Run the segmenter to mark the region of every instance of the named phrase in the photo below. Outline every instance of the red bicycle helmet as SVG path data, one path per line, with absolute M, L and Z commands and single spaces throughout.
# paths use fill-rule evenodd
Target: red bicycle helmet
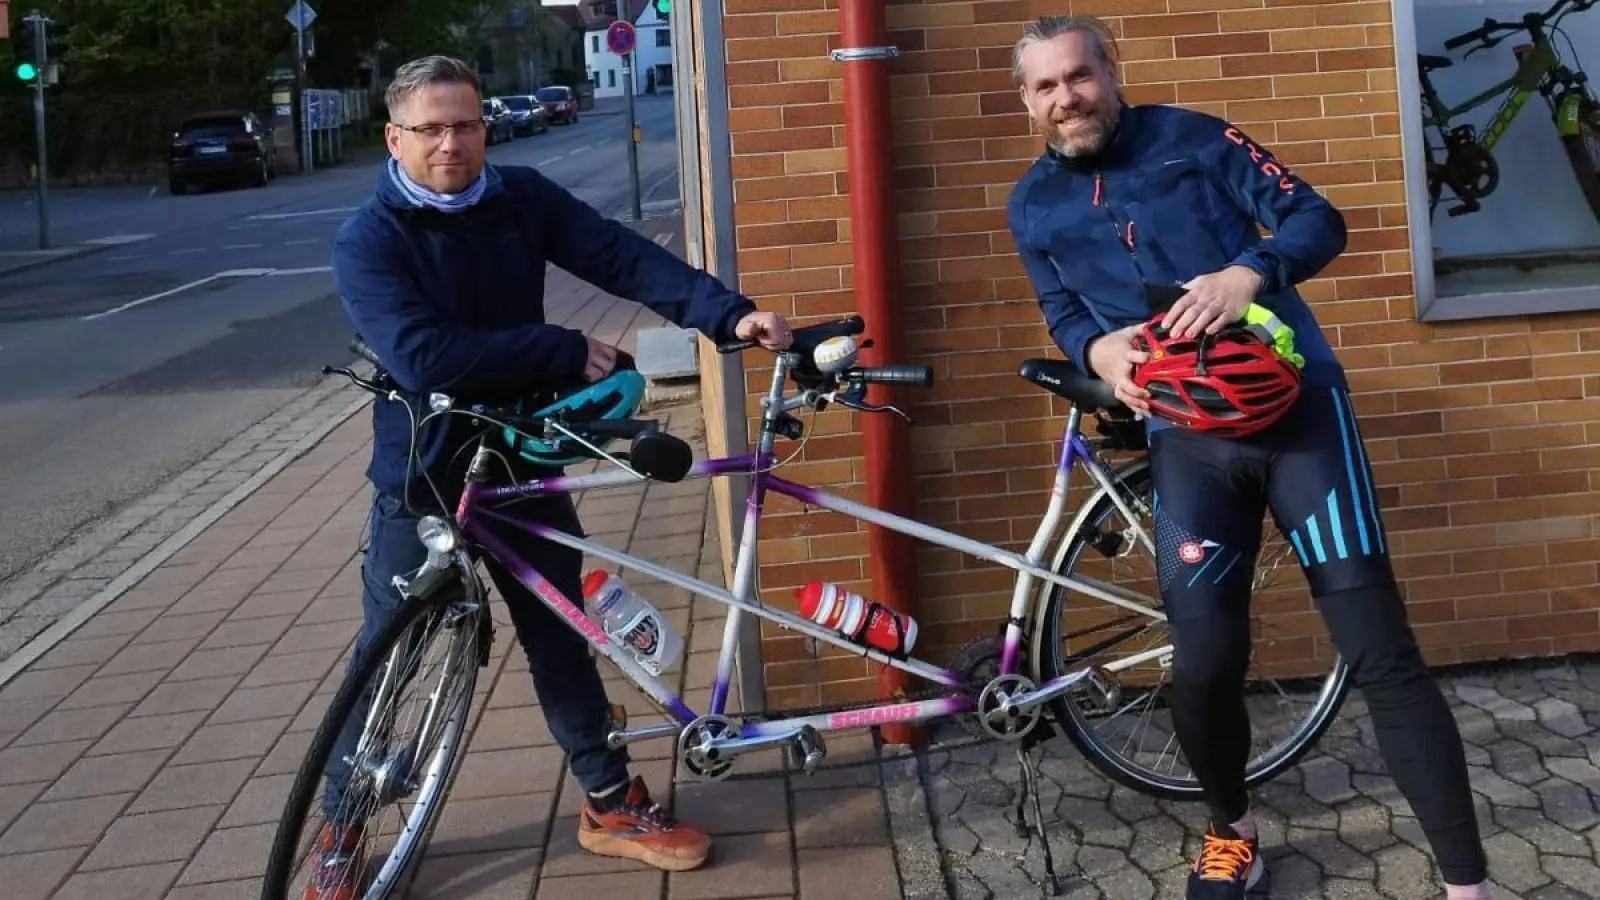
M 1228 325 L 1215 335 L 1204 333 L 1195 338 L 1174 338 L 1161 323 L 1159 314 L 1142 325 L 1133 342 L 1135 349 L 1147 352 L 1151 359 L 1133 369 L 1133 383 L 1149 392 L 1151 413 L 1182 428 L 1228 438 L 1244 437 L 1270 426 L 1285 414 L 1297 398 L 1302 380 L 1297 366 L 1275 352 L 1270 340 L 1242 322 Z

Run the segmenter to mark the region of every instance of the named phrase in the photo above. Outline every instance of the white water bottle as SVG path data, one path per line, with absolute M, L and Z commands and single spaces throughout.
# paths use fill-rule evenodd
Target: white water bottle
M 682 651 L 682 640 L 667 625 L 662 614 L 649 603 L 628 588 L 621 579 L 602 570 L 593 570 L 585 576 L 582 587 L 587 611 L 615 641 L 629 650 L 638 662 L 655 676 L 659 676 L 676 664 Z

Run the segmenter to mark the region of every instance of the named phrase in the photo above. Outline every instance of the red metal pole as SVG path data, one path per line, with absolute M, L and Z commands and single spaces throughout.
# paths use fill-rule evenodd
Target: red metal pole
M 864 318 L 873 346 L 863 351 L 865 364 L 902 363 L 902 325 L 889 111 L 888 49 L 883 0 L 840 0 L 841 46 L 833 57 L 842 61 L 854 287 L 857 312 Z M 905 516 L 913 511 L 909 438 L 904 422 L 894 415 L 880 413 L 861 416 L 869 504 Z M 870 526 L 868 547 L 874 599 L 895 610 L 917 616 L 917 577 L 913 539 L 877 526 Z M 926 742 L 925 730 L 906 725 L 880 726 L 885 742 L 918 746 Z M 887 666 L 880 676 L 880 690 L 886 697 L 912 689 L 909 674 Z M 892 402 L 893 391 L 874 385 L 872 402 Z

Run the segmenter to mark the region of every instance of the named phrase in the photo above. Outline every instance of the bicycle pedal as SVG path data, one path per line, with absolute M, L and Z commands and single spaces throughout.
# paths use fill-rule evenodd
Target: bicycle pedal
M 612 703 L 609 707 L 608 713 L 609 717 L 608 730 L 613 731 L 626 731 L 628 722 L 628 714 L 626 709 L 623 705 Z
M 814 774 L 827 755 L 826 743 L 822 735 L 810 726 L 806 726 L 792 738 L 787 748 L 788 760 L 792 768 L 798 769 L 809 775 Z

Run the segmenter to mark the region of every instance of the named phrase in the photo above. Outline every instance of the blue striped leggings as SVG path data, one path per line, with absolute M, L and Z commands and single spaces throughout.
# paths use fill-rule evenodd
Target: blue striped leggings
M 1240 440 L 1225 440 L 1165 426 L 1151 435 L 1151 462 L 1155 487 L 1157 560 L 1162 597 L 1174 636 L 1173 711 L 1177 738 L 1204 791 L 1214 819 L 1223 825 L 1239 818 L 1248 807 L 1243 775 L 1249 754 L 1250 726 L 1240 691 L 1251 658 L 1250 593 L 1265 512 L 1269 511 L 1294 548 L 1333 641 L 1350 664 L 1354 680 L 1368 704 L 1380 750 L 1397 785 L 1416 813 L 1447 883 L 1473 884 L 1485 878 L 1485 862 L 1458 728 L 1417 647 L 1393 574 L 1375 486 L 1347 392 L 1308 384 L 1293 410 L 1268 430 Z

